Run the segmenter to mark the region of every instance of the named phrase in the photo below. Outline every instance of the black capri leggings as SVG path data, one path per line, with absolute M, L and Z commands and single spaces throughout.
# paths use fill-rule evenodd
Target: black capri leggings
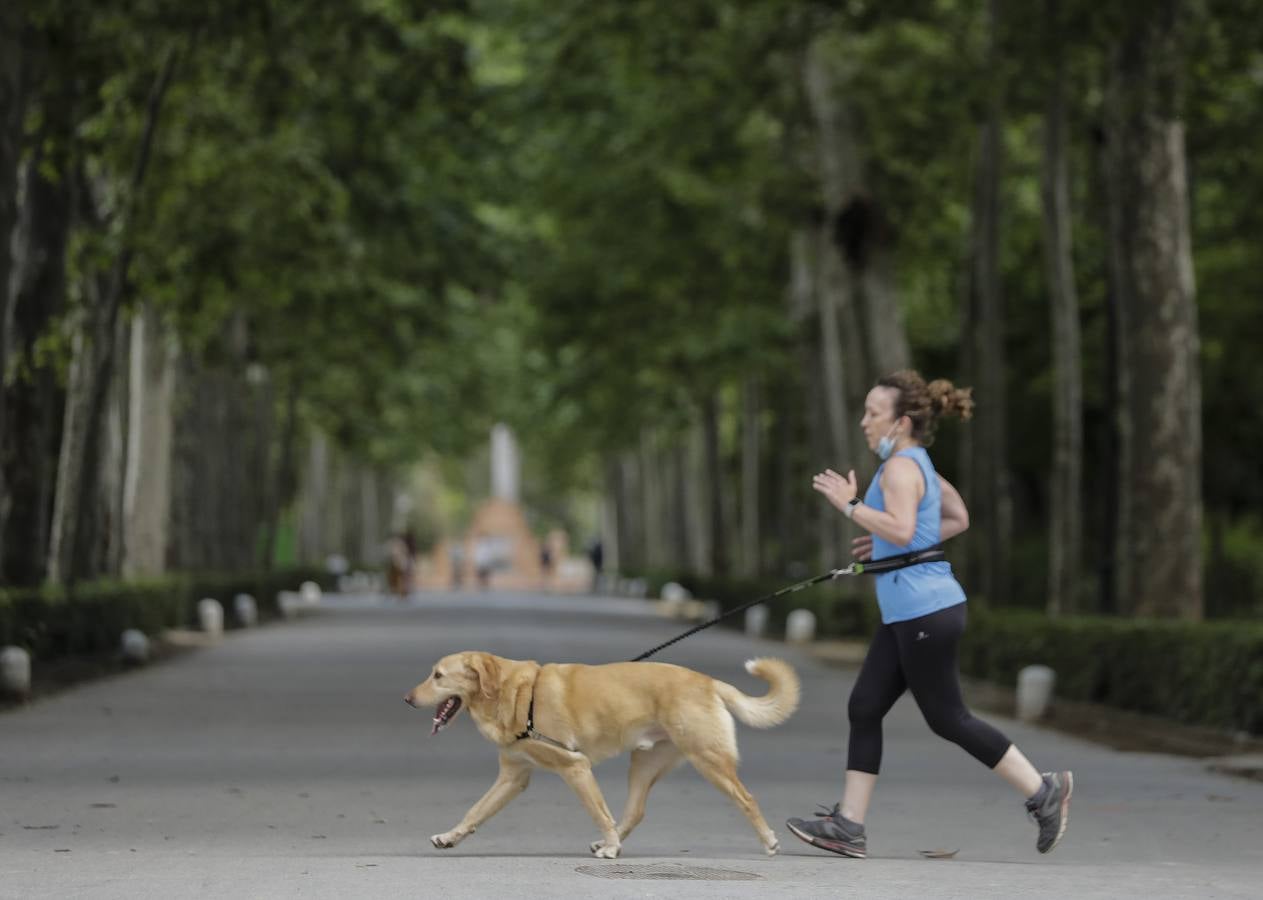
M 966 624 L 966 603 L 961 603 L 919 618 L 880 626 L 873 638 L 848 704 L 850 727 L 848 769 L 879 774 L 882 751 L 882 719 L 906 689 L 910 689 L 927 723 L 936 734 L 957 744 L 990 769 L 996 765 L 1012 743 L 996 729 L 973 716 L 961 700 L 958 671 L 958 645 Z

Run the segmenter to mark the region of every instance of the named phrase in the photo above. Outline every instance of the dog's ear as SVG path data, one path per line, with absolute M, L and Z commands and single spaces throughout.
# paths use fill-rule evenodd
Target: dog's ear
M 499 684 L 500 674 L 499 667 L 494 657 L 489 654 L 481 653 L 475 653 L 468 656 L 467 663 L 477 676 L 479 683 L 479 692 L 486 700 L 493 700 L 499 692 Z

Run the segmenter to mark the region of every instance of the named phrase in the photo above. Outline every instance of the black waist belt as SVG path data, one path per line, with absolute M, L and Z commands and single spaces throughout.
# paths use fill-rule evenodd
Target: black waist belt
M 945 560 L 946 555 L 940 544 L 928 548 L 903 554 L 865 562 L 854 562 L 846 570 L 841 570 L 838 574 L 880 574 L 920 564 Z

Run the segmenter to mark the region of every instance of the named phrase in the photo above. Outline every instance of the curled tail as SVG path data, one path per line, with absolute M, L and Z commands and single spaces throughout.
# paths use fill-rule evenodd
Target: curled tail
M 792 667 L 783 661 L 775 658 L 759 658 L 746 661 L 745 668 L 749 673 L 770 682 L 770 690 L 763 696 L 753 697 L 724 682 L 716 682 L 718 694 L 729 711 L 745 724 L 758 728 L 769 728 L 780 724 L 790 717 L 800 704 L 800 681 Z

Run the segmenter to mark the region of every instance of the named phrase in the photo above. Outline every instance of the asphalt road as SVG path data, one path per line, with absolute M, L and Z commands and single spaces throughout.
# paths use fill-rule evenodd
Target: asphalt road
M 629 658 L 681 630 L 641 600 L 432 593 L 401 607 L 372 597 L 328 597 L 319 614 L 226 637 L 221 643 L 160 665 L 80 687 L 0 716 L 0 898 L 345 897 L 395 898 L 754 897 L 1258 897 L 1263 895 L 1263 784 L 1208 773 L 1197 760 L 1120 752 L 991 716 L 1040 768 L 1073 768 L 1077 780 L 1070 827 L 1060 848 L 1045 858 L 1034 851 L 1035 829 L 1012 790 L 954 746 L 934 738 L 907 697 L 887 719 L 883 773 L 868 822 L 871 858 L 861 862 L 824 854 L 796 841 L 782 822 L 838 799 L 845 760 L 845 702 L 854 674 L 824 667 L 802 651 L 713 628 L 665 651 L 659 659 L 690 666 L 758 694 L 763 686 L 741 668 L 750 656 L 775 653 L 793 662 L 804 680 L 804 706 L 787 724 L 765 733 L 739 726 L 743 778 L 782 840 L 782 854 L 769 859 L 739 811 L 687 766 L 672 773 L 651 794 L 646 818 L 613 862 L 589 856 L 595 826 L 560 778 L 539 772 L 526 793 L 454 850 L 436 851 L 426 838 L 450 828 L 495 778 L 496 754 L 464 715 L 441 735 L 429 737 L 429 714 L 407 708 L 401 698 L 444 653 L 476 648 L 515 658 L 598 663 Z M 625 797 L 626 761 L 620 757 L 597 768 L 602 789 L 616 816 Z M 951 860 L 923 860 L 918 850 L 959 850 Z

